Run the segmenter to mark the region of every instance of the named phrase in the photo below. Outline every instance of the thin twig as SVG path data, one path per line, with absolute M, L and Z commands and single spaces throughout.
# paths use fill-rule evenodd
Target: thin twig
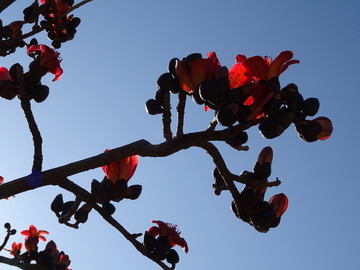
M 176 136 L 179 137 L 183 135 L 184 117 L 185 111 L 186 99 L 187 95 L 186 95 L 185 91 L 180 90 L 178 96 L 177 112 L 177 118 L 178 122 L 177 125 L 177 129 Z
M 170 97 L 170 93 L 168 92 L 167 91 L 164 95 L 164 109 L 162 117 L 163 124 L 163 128 L 164 138 L 168 141 L 170 141 L 172 139 L 171 122 L 171 110 Z
M 63 178 L 59 185 L 61 187 L 73 193 L 82 200 L 87 202 L 91 204 L 94 209 L 111 225 L 116 229 L 143 255 L 147 257 L 156 263 L 165 270 L 169 270 L 172 269 L 167 266 L 160 260 L 155 260 L 144 246 L 138 241 L 135 239 L 142 234 L 135 233 L 137 234 L 132 234 L 129 232 L 118 222 L 109 214 L 101 207 L 94 201 L 94 196 L 81 187 L 76 184 L 67 178 Z

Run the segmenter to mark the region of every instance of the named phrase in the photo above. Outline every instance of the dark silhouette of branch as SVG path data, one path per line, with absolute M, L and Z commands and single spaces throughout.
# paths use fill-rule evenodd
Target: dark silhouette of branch
M 17 0 L 1 0 L 0 3 L 0 13 L 10 6 L 10 5 L 16 1 Z
M 123 226 L 101 207 L 95 202 L 93 195 L 67 178 L 64 178 L 60 181 L 59 186 L 66 190 L 71 192 L 77 196 L 82 200 L 86 202 L 91 204 L 94 210 L 98 212 L 105 220 L 117 230 L 143 255 L 147 257 L 152 260 L 165 270 L 169 270 L 172 269 L 167 266 L 162 261 L 154 259 L 148 251 L 141 242 L 137 241 L 136 238 L 143 234 L 132 234 L 126 230 Z
M 178 121 L 177 128 L 176 136 L 179 137 L 183 135 L 184 116 L 185 112 L 186 98 L 187 96 L 185 92 L 184 91 L 180 91 L 178 95 L 178 99 L 177 112 L 178 113 L 177 120 Z
M 121 147 L 116 148 L 104 153 L 75 162 L 69 164 L 45 171 L 40 175 L 36 185 L 32 184 L 31 175 L 27 176 L 5 183 L 0 186 L 0 199 L 5 198 L 46 185 L 57 185 L 62 178 L 82 172 L 100 167 L 133 155 L 137 155 L 145 157 L 165 157 L 173 154 L 181 150 L 184 150 L 194 146 L 198 146 L 200 142 L 213 141 L 223 141 L 248 128 L 257 124 L 260 119 L 241 125 L 233 126 L 220 131 L 214 131 L 212 132 L 206 131 L 184 134 L 181 138 L 177 138 L 157 145 L 154 145 L 145 140 L 140 140 Z
M 164 94 L 164 111 L 162 116 L 163 126 L 164 138 L 168 141 L 170 141 L 172 139 L 171 122 L 171 110 L 170 97 L 170 93 L 168 92 Z
M 2 256 L 0 256 L 0 263 L 2 263 L 14 266 L 24 270 L 40 270 L 40 266 L 39 266 L 36 264 L 32 264 L 24 263 L 20 262 L 14 258 L 12 259 Z

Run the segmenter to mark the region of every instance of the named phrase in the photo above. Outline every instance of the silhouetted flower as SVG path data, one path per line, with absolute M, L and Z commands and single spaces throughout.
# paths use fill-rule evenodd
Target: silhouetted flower
M 106 176 L 111 182 L 115 184 L 116 183 L 120 180 L 122 179 L 126 181 L 130 181 L 129 180 L 133 175 L 135 171 L 138 164 L 138 156 L 134 155 L 112 163 L 108 165 L 102 166 L 102 168 Z M 106 149 L 105 152 L 109 151 L 109 149 Z
M 40 67 L 47 68 L 49 72 L 55 75 L 54 81 L 58 80 L 62 75 L 63 73 L 62 67 L 61 69 L 60 65 L 61 59 L 58 58 L 60 54 L 49 47 L 45 45 L 41 44 L 39 45 L 33 45 L 28 48 L 28 54 L 30 55 L 35 54 L 39 54 L 39 56 L 37 60 L 39 59 L 39 63 L 38 63 Z
M 188 246 L 187 243 L 184 238 L 180 237 L 180 232 L 177 227 L 177 225 L 172 224 L 163 222 L 158 220 L 152 220 L 152 223 L 156 223 L 159 227 L 154 226 L 150 228 L 149 229 L 148 231 L 154 236 L 163 236 L 167 237 L 169 242 L 172 247 L 176 245 L 178 245 L 183 248 L 183 249 L 187 254 L 188 250 Z

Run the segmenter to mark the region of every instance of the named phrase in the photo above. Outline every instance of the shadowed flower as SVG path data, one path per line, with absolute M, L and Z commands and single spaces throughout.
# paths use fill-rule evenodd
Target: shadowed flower
M 216 71 L 220 66 L 220 64 L 215 52 L 210 52 L 207 59 L 202 58 L 201 54 L 193 54 L 187 57 L 182 60 L 176 60 L 175 69 L 176 74 L 179 80 L 179 86 L 185 91 L 189 93 L 196 91 L 200 83 L 204 80 L 211 79 Z
M 177 225 L 171 224 L 156 220 L 152 220 L 152 223 L 156 223 L 159 227 L 154 226 L 150 228 L 149 229 L 148 231 L 154 236 L 163 236 L 167 237 L 171 246 L 180 245 L 178 246 L 182 247 L 185 252 L 188 253 L 188 247 L 187 243 L 184 238 L 180 237 L 180 232 L 177 227 Z
M 9 251 L 12 256 L 16 256 L 19 255 L 22 248 L 22 243 L 20 242 L 18 243 L 14 242 L 11 247 L 11 251 L 10 249 L 7 249 L 5 248 L 6 251 Z
M 60 54 L 49 47 L 45 45 L 41 44 L 42 45 L 33 45 L 28 48 L 28 54 L 30 55 L 34 55 L 39 54 L 39 66 L 45 68 L 47 68 L 49 72 L 55 75 L 55 77 L 52 81 L 56 81 L 62 76 L 63 72 L 62 68 L 60 66 L 61 59 L 58 58 Z
M 272 196 L 269 200 L 269 203 L 275 213 L 275 216 L 278 218 L 282 216 L 287 209 L 288 205 L 288 199 L 286 195 L 282 193 Z
M 138 164 L 138 156 L 134 155 L 112 163 L 108 165 L 102 166 L 102 170 L 103 170 L 106 176 L 111 182 L 115 184 L 116 183 L 120 180 L 122 179 L 126 181 L 130 181 L 129 180 L 133 175 L 135 171 Z M 109 151 L 109 149 L 106 149 L 105 152 Z

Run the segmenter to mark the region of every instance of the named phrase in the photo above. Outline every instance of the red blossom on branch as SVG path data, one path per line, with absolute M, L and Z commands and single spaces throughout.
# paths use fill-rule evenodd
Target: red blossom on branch
M 35 54 L 39 54 L 39 63 L 40 67 L 47 68 L 49 72 L 55 75 L 55 77 L 52 81 L 57 81 L 62 76 L 63 72 L 62 68 L 60 66 L 61 60 L 59 57 L 60 54 L 49 47 L 45 45 L 41 44 L 42 45 L 33 45 L 28 48 L 28 54 L 31 55 Z
M 190 59 L 186 58 L 182 60 L 176 60 L 175 71 L 177 76 L 179 80 L 179 86 L 185 91 L 189 93 L 195 91 L 200 83 L 205 80 L 211 79 L 216 71 L 220 67 L 220 63 L 214 51 L 208 54 L 208 59 L 203 59 L 200 54 L 195 57 L 197 59 Z
M 10 255 L 14 256 L 19 255 L 22 248 L 22 243 L 20 242 L 18 243 L 14 242 L 11 247 L 11 249 L 6 249 L 5 247 L 5 250 L 10 252 Z
M 122 179 L 128 182 L 133 175 L 137 167 L 138 163 L 138 156 L 134 155 L 112 163 L 108 165 L 102 166 L 102 170 L 103 170 L 106 176 L 111 182 L 115 184 L 116 183 L 120 180 Z M 109 149 L 106 149 L 105 152 L 109 151 Z
M 25 230 L 21 231 L 21 234 L 25 236 L 26 236 L 25 241 L 25 249 L 29 252 L 38 250 L 37 249 L 37 245 L 40 239 L 42 241 L 46 241 L 46 238 L 42 235 L 47 234 L 48 234 L 48 232 L 44 230 L 37 230 L 37 229 L 34 225 L 30 225 L 28 230 Z
M 177 225 L 172 224 L 163 222 L 158 220 L 152 220 L 152 223 L 156 223 L 159 227 L 154 226 L 150 228 L 149 229 L 148 231 L 154 236 L 166 236 L 168 239 L 171 246 L 180 245 L 178 246 L 182 247 L 185 252 L 188 253 L 188 247 L 187 243 L 184 238 L 180 237 L 180 232 L 177 227 Z

